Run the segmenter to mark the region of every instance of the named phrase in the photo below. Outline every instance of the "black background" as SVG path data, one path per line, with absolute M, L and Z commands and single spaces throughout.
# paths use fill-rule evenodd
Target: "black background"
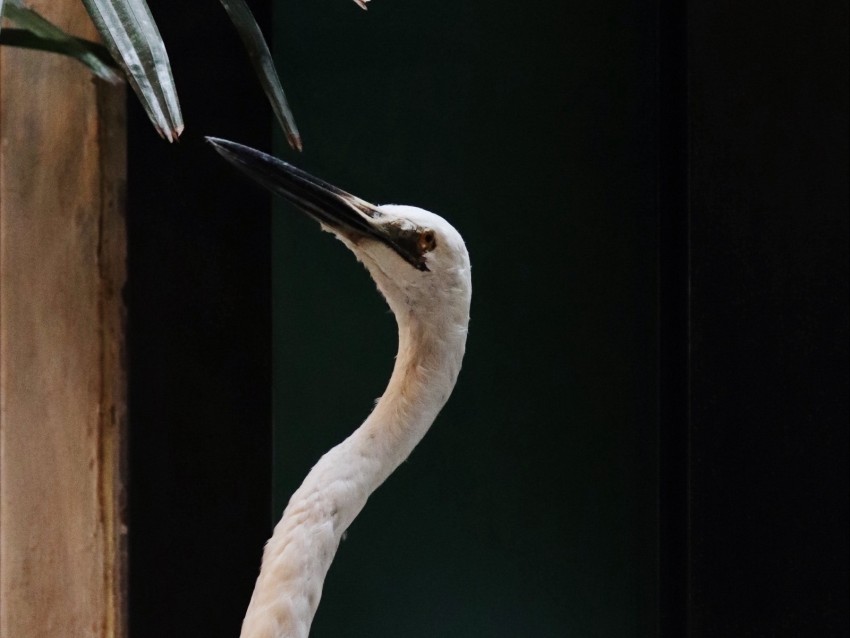
M 262 94 L 227 16 L 217 3 L 151 2 L 151 7 L 168 48 L 187 126 L 180 143 L 170 145 L 158 139 L 134 96 L 128 99 L 128 281 L 127 285 L 129 377 L 129 630 L 133 637 L 236 636 L 256 574 L 256 564 L 270 524 L 271 444 L 270 261 L 269 218 L 260 212 L 269 207 L 269 198 L 258 190 L 233 187 L 232 174 L 202 140 L 204 133 L 230 136 L 258 146 L 269 143 L 271 129 Z
M 487 0 L 467 0 L 462 6 L 381 2 L 362 13 L 347 2 L 279 3 L 274 19 L 279 64 L 304 135 L 305 151 L 298 157 L 280 145 L 275 149 L 287 159 L 373 202 L 415 204 L 442 214 L 462 232 L 470 252 L 473 283 L 472 317 L 462 375 L 448 403 L 417 450 L 368 501 L 334 560 L 313 626 L 314 636 L 467 636 L 559 638 L 564 635 L 640 636 L 654 634 L 657 621 L 657 249 L 658 99 L 656 14 L 652 8 L 619 1 L 577 5 L 540 0 L 502 8 Z M 282 205 L 273 220 L 275 484 L 276 515 L 315 460 L 362 421 L 386 384 L 396 345 L 394 322 L 368 276 L 347 251 L 295 211 Z
M 692 635 L 838 636 L 848 634 L 848 311 L 848 14 L 846 3 L 810 4 L 717 3 L 691 5 L 688 47 L 690 327 L 689 606 Z
M 471 353 L 465 372 L 518 361 L 517 376 L 536 374 L 558 350 L 588 357 L 564 358 L 551 382 L 563 393 L 515 401 L 517 421 L 538 403 L 542 422 L 551 411 L 593 417 L 595 401 L 617 370 L 616 357 L 630 351 L 636 394 L 609 396 L 613 415 L 629 414 L 641 396 L 639 418 L 657 424 L 657 445 L 619 450 L 657 464 L 657 479 L 632 489 L 657 504 L 659 549 L 635 573 L 648 576 L 631 589 L 646 622 L 635 626 L 614 596 L 605 607 L 604 582 L 581 582 L 567 569 L 575 538 L 523 536 L 521 520 L 516 543 L 537 544 L 530 559 L 555 551 L 551 569 L 514 572 L 570 613 L 548 619 L 526 618 L 529 635 L 655 635 L 729 636 L 848 635 L 848 255 L 847 4 L 713 3 L 709 6 L 609 4 L 577 13 L 556 3 L 538 2 L 513 16 L 487 19 L 476 4 L 438 9 L 430 2 L 382 10 L 443 23 L 457 19 L 485 41 L 498 25 L 504 55 L 480 50 L 469 71 L 491 70 L 468 80 L 483 91 L 510 78 L 502 104 L 525 104 L 528 111 L 494 110 L 504 117 L 490 127 L 488 102 L 439 90 L 441 69 L 463 62 L 464 40 L 447 39 L 441 51 L 427 35 L 386 41 L 387 56 L 406 45 L 418 68 L 434 67 L 418 84 L 433 88 L 403 120 L 389 121 L 372 110 L 371 121 L 388 129 L 434 121 L 429 110 L 444 105 L 441 145 L 411 146 L 379 154 L 383 138 L 359 140 L 356 128 L 325 111 L 335 94 L 304 67 L 317 50 L 286 40 L 284 78 L 308 145 L 301 164 L 371 199 L 403 198 L 454 213 L 472 248 L 477 284 Z M 235 636 L 251 590 L 262 545 L 271 527 L 272 237 L 268 197 L 236 178 L 204 147 L 199 136 L 211 133 L 269 149 L 272 131 L 269 110 L 220 7 L 150 3 L 169 49 L 188 127 L 182 142 L 172 147 L 156 139 L 133 97 L 130 101 L 129 155 L 130 557 L 130 629 L 133 636 Z M 530 230 L 512 235 L 505 215 L 468 214 L 462 198 L 492 192 L 482 205 L 498 208 L 497 189 L 520 174 L 529 188 L 579 181 L 562 216 L 548 218 L 541 232 L 582 250 L 538 256 Z M 523 462 L 556 480 L 553 524 L 526 529 L 563 530 L 577 496 L 594 496 L 557 464 L 559 445 L 525 444 Z M 531 351 L 487 338 L 488 300 L 499 297 L 499 269 L 515 282 L 504 294 L 527 287 L 532 302 L 521 307 L 502 297 L 503 311 L 545 340 Z M 560 312 L 567 335 L 553 343 L 532 279 L 543 276 L 572 300 L 596 300 L 598 305 Z M 440 438 L 463 436 L 461 414 L 450 406 L 426 442 L 450 470 L 458 459 L 439 455 Z M 331 245 L 327 257 L 341 262 L 320 267 L 320 298 L 339 274 L 355 270 L 339 246 Z M 372 18 L 319 3 L 328 24 L 312 23 L 326 38 L 340 20 Z M 644 309 L 625 314 L 609 343 L 614 362 L 608 365 L 594 348 L 623 307 Z M 461 404 L 488 393 L 477 373 L 457 387 Z M 398 476 L 399 490 L 429 463 L 427 448 Z M 305 343 L 302 361 L 327 373 L 329 357 Z M 359 51 L 313 34 L 329 59 Z M 516 492 L 491 502 L 498 509 L 506 498 L 546 502 L 541 490 L 525 492 L 521 481 Z M 447 626 L 438 635 L 498 635 L 498 629 Z M 613 211 L 622 202 L 631 233 L 622 233 L 611 211 L 593 220 L 587 210 Z M 512 250 L 540 259 L 523 272 L 505 263 Z M 299 220 L 290 232 L 306 250 L 317 233 Z M 500 172 L 481 171 L 479 144 L 485 153 L 504 158 Z M 591 139 L 596 143 L 552 163 L 556 148 Z M 611 485 L 609 474 L 588 458 L 578 476 L 596 470 L 597 486 Z M 617 499 L 600 486 L 598 512 L 619 512 Z M 641 219 L 627 216 L 634 192 L 650 203 Z M 274 270 L 304 268 L 305 256 L 297 252 Z M 270 33 L 270 6 L 252 3 Z M 380 300 L 374 299 L 362 316 L 380 319 Z M 390 361 L 392 343 L 377 342 L 381 362 Z M 620 252 L 625 248 L 639 272 L 626 273 Z M 389 571 L 387 583 L 405 583 L 399 564 Z M 292 315 L 316 316 L 304 297 Z M 599 576 L 593 551 L 583 573 Z M 360 636 L 369 613 L 345 633 Z M 381 390 L 354 388 L 360 402 Z M 463 130 L 458 121 L 480 121 L 481 130 Z M 394 172 L 394 158 L 406 158 L 405 172 Z M 612 540 L 603 538 L 595 551 L 604 556 Z M 387 317 L 375 333 L 392 335 Z M 630 557 L 651 542 L 637 539 Z M 374 601 L 374 618 L 390 611 Z M 567 435 L 540 430 L 557 442 Z M 436 171 L 441 182 L 422 187 Z M 499 446 L 484 451 L 498 460 Z M 485 472 L 477 489 L 489 489 Z

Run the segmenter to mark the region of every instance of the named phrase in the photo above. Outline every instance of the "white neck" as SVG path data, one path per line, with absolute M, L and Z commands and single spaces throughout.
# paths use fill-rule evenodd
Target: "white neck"
M 460 367 L 465 347 L 468 306 L 462 312 L 436 326 L 419 321 L 408 311 L 394 308 L 399 328 L 399 351 L 387 389 L 363 424 L 344 441 L 326 453 L 312 469 L 300 487 L 293 495 L 265 549 L 260 574 L 242 626 L 241 638 L 307 638 L 320 597 L 324 580 L 343 534 L 365 504 L 369 496 L 408 456 L 428 430 L 453 389 Z

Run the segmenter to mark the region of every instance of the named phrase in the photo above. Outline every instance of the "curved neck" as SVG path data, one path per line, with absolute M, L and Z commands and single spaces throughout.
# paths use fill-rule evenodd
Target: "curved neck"
M 460 369 L 465 347 L 468 312 L 438 325 L 423 323 L 408 312 L 396 312 L 399 331 L 399 348 L 393 372 L 385 392 L 363 424 L 344 441 L 326 453 L 313 468 L 293 496 L 265 549 L 261 570 L 242 628 L 242 638 L 306 638 L 321 595 L 323 582 L 343 534 L 365 504 L 370 494 L 403 462 L 425 434 L 450 395 Z
M 465 347 L 466 335 L 465 327 L 454 326 L 449 330 L 435 330 L 412 319 L 399 316 L 399 347 L 391 377 L 384 393 L 367 419 L 350 437 L 367 457 L 375 455 L 380 459 L 380 469 L 371 479 L 370 489 L 376 489 L 396 467 L 403 462 L 421 440 L 448 399 L 454 387 L 460 369 Z

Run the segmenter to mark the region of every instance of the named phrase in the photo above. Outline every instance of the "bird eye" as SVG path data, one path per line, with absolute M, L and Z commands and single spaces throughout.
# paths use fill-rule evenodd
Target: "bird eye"
M 436 237 L 434 231 L 430 230 L 420 231 L 418 236 L 417 245 L 419 249 L 422 253 L 430 252 L 436 248 Z

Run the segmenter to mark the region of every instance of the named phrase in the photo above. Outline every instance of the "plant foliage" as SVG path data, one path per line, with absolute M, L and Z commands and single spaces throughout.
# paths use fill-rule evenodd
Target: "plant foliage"
M 145 0 L 82 0 L 106 46 L 71 36 L 25 5 L 22 0 L 0 0 L 0 13 L 21 28 L 0 31 L 0 44 L 23 47 L 67 55 L 81 61 L 98 77 L 111 83 L 119 82 L 121 78 L 114 67 L 119 67 L 137 95 L 155 128 L 161 136 L 170 141 L 178 139 L 184 127 L 178 96 L 166 48 L 149 8 Z M 244 0 L 220 0 L 244 44 L 251 62 L 290 145 L 299 152 L 302 147 L 301 138 L 286 98 L 268 46 L 254 17 Z M 355 0 L 364 9 L 364 0 Z M 107 50 L 112 59 L 103 53 Z

